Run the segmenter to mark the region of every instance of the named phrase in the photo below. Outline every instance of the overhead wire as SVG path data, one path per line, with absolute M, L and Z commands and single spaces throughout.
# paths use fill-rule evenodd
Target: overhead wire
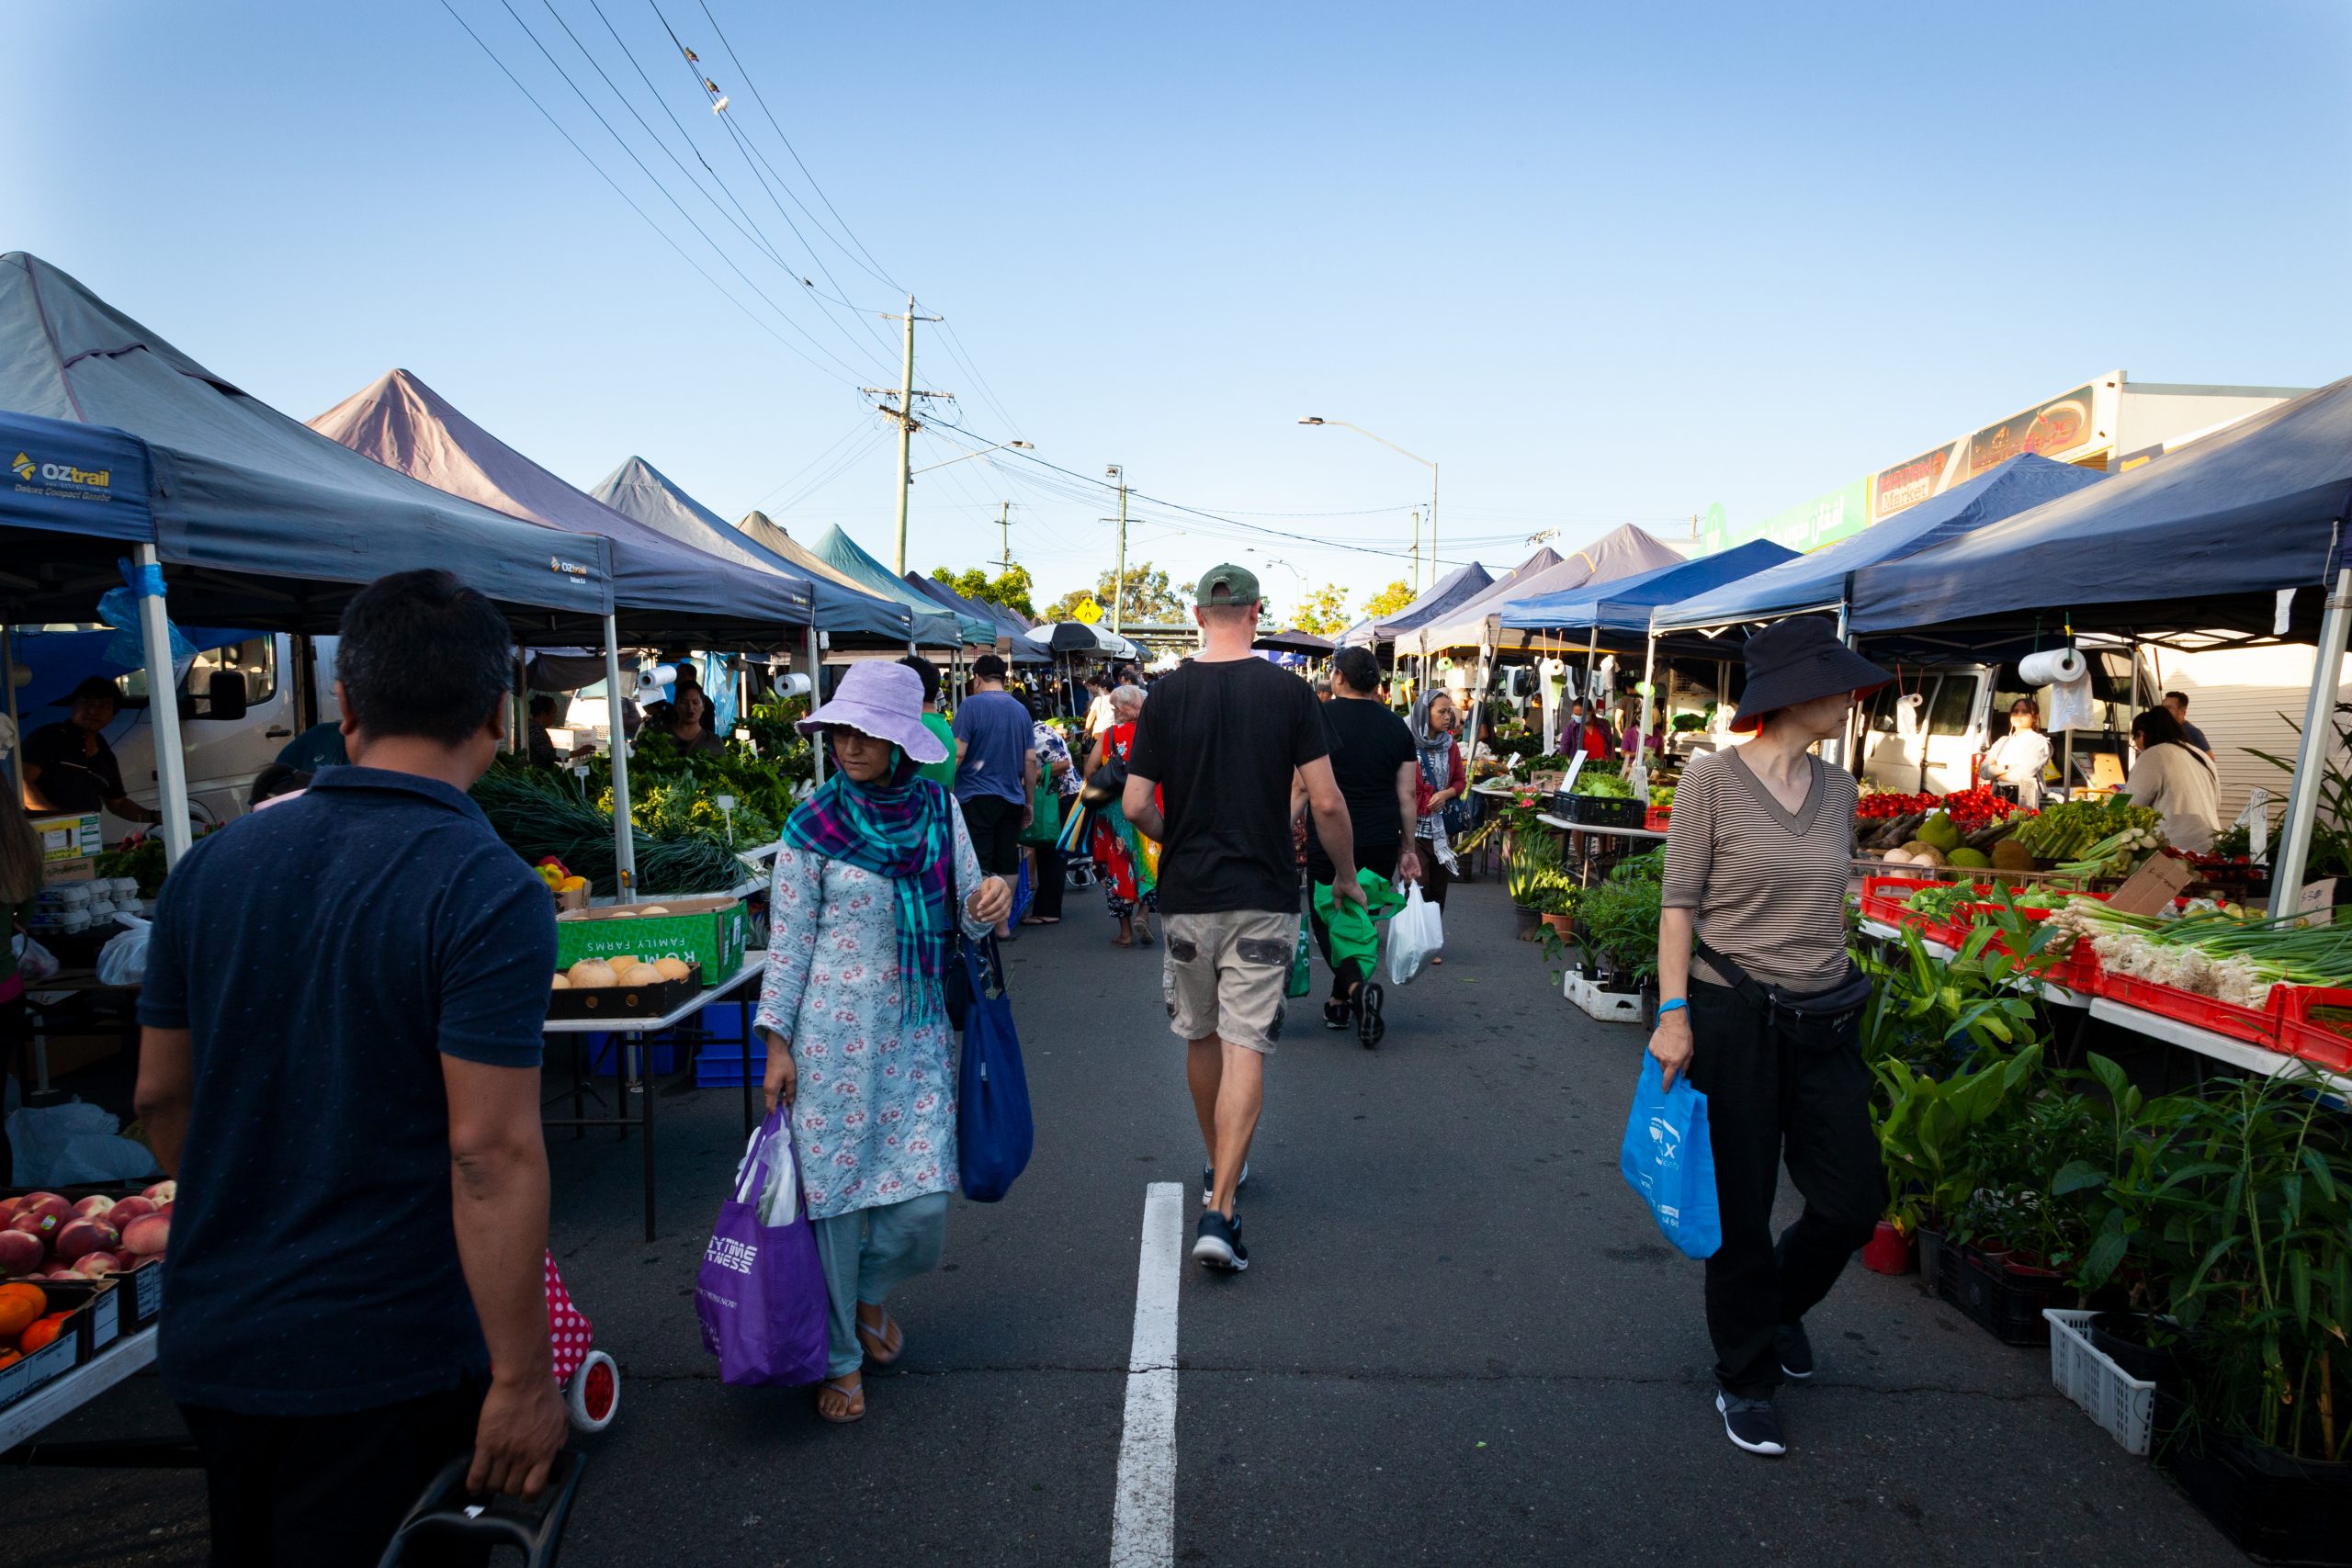
M 862 416 L 849 431 L 831 443 L 814 457 L 783 480 L 773 486 L 752 503 L 752 510 L 759 510 L 772 497 L 796 483 L 806 474 L 831 457 L 838 450 L 861 435 L 873 433 L 876 429 L 869 417 Z

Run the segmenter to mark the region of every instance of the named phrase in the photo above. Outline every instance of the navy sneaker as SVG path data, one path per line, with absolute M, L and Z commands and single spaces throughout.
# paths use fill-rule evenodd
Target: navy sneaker
M 1779 1416 L 1770 1399 L 1741 1398 L 1719 1391 L 1714 1404 L 1724 1419 L 1725 1431 L 1731 1441 L 1745 1451 L 1770 1456 L 1784 1455 L 1786 1447 Z
M 1809 1339 L 1803 1325 L 1783 1325 L 1776 1330 L 1776 1355 L 1785 1377 L 1800 1381 L 1810 1379 L 1815 1372 L 1815 1363 Z
M 1202 1191 L 1202 1207 L 1205 1210 L 1211 1205 L 1214 1179 L 1213 1168 L 1204 1167 Z M 1237 1180 L 1236 1193 L 1237 1201 L 1242 1189 L 1246 1187 L 1249 1178 L 1249 1166 L 1247 1160 Z
M 1238 1214 L 1230 1222 L 1214 1209 L 1203 1213 L 1199 1221 L 1192 1257 L 1205 1267 L 1235 1272 L 1246 1270 L 1249 1266 L 1248 1252 L 1239 1236 L 1240 1222 Z

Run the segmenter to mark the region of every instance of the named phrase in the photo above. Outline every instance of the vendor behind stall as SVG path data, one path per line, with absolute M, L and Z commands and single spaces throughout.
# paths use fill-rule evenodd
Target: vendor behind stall
M 2210 852 L 2218 829 L 2218 777 L 2213 762 L 2188 742 L 2176 716 L 2162 705 L 2141 712 L 2132 721 L 2131 738 L 2137 755 L 2124 785 L 2133 804 L 2163 813 L 2163 830 L 2172 847 L 2192 852 Z
M 2030 811 L 2040 808 L 2045 771 L 2052 757 L 2049 739 L 2039 730 L 2039 705 L 2031 697 L 2021 697 L 2014 701 L 2009 711 L 2010 729 L 1985 751 L 1980 773 L 1986 783 L 2016 788 L 2018 804 Z
M 161 821 L 160 814 L 132 801 L 126 795 L 118 760 L 102 732 L 119 709 L 119 691 L 110 679 L 93 675 L 82 681 L 70 694 L 70 718 L 32 731 L 24 743 L 23 757 L 27 803 L 35 810 L 88 814 L 103 809 L 126 821 L 152 824 Z

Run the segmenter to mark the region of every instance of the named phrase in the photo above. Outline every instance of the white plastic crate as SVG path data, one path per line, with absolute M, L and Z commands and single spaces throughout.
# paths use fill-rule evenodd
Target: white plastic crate
M 2050 1348 L 2053 1383 L 2133 1455 L 2145 1456 L 2150 1451 L 2155 1384 L 2129 1377 L 2113 1360 L 2092 1346 L 2086 1325 L 2095 1314 L 2089 1310 L 2044 1309 L 2042 1314 L 2051 1325 Z
M 1642 1015 L 1642 999 L 1638 993 L 1604 990 L 1579 973 L 1571 970 L 1564 978 L 1563 990 L 1566 998 L 1599 1021 L 1640 1023 Z

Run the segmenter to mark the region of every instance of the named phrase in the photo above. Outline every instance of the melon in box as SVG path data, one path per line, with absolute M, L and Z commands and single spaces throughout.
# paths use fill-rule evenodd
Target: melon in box
M 650 961 L 673 956 L 700 966 L 704 984 L 712 986 L 734 975 L 745 951 L 748 925 L 741 901 L 730 896 L 663 898 L 644 903 L 562 911 L 557 918 L 559 936 L 558 966 L 565 970 L 584 959 L 632 955 Z

